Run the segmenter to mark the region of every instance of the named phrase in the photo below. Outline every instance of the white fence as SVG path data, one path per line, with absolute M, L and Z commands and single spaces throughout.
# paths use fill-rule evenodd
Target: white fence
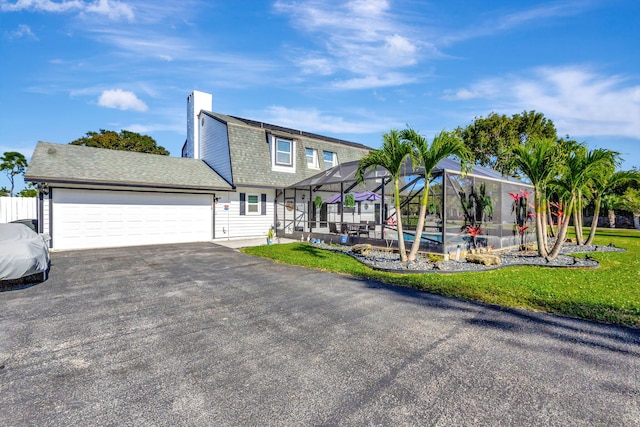
M 37 198 L 33 197 L 0 197 L 0 223 L 6 223 L 21 219 L 37 219 L 37 212 L 36 208 Z

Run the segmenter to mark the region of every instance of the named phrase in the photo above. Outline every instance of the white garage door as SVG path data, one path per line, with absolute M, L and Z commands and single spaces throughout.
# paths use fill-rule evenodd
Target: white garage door
M 212 195 L 204 194 L 164 193 L 120 191 L 65 189 L 55 188 L 53 192 L 53 218 L 52 243 L 54 249 L 75 249 L 205 241 L 212 239 Z

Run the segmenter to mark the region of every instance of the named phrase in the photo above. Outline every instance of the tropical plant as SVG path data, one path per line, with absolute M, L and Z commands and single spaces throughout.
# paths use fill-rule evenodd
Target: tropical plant
M 478 248 L 477 247 L 477 237 L 481 235 L 482 234 L 484 230 L 478 225 L 470 225 L 466 226 L 466 232 L 471 236 L 474 249 Z
M 413 129 L 409 127 L 401 132 L 401 136 L 404 141 L 410 144 L 416 152 L 416 156 L 424 170 L 424 186 L 420 203 L 420 211 L 418 215 L 418 220 L 415 237 L 407 260 L 414 260 L 418 252 L 424 227 L 425 219 L 429 204 L 429 191 L 432 178 L 431 172 L 442 159 L 451 156 L 456 156 L 461 160 L 462 172 L 465 172 L 472 159 L 472 154 L 464 144 L 461 138 L 452 132 L 442 131 L 435 136 L 431 144 L 428 144 L 427 139 Z
M 402 138 L 398 130 L 393 129 L 383 135 L 383 144 L 381 148 L 370 152 L 359 161 L 355 177 L 358 183 L 364 183 L 365 176 L 367 172 L 380 166 L 387 170 L 390 175 L 393 182 L 394 190 L 394 201 L 395 211 L 397 218 L 398 245 L 401 261 L 406 264 L 407 256 L 404 241 L 402 222 L 400 214 L 400 178 L 403 166 L 408 158 L 414 159 L 414 153 L 412 145 L 406 140 Z
M 9 196 L 13 196 L 15 185 L 15 176 L 23 174 L 28 166 L 27 161 L 24 155 L 18 152 L 5 152 L 0 158 L 0 170 L 4 171 L 8 178 L 10 182 L 11 186 L 9 192 Z
M 586 146 L 581 144 L 568 154 L 565 160 L 560 178 L 556 182 L 558 188 L 562 188 L 568 201 L 565 213 L 567 218 L 561 226 L 554 246 L 548 255 L 546 259 L 554 259 L 559 254 L 565 239 L 569 223 L 568 218 L 572 213 L 579 195 L 579 191 L 590 181 L 598 169 L 608 164 L 611 160 L 611 154 L 610 150 L 603 149 L 587 150 Z
M 539 255 L 545 257 L 548 255 L 546 240 L 546 234 L 544 233 L 543 222 L 544 215 L 546 210 L 543 202 L 546 189 L 548 184 L 555 175 L 562 161 L 562 156 L 555 139 L 551 138 L 531 137 L 521 145 L 517 145 L 512 148 L 513 161 L 517 168 L 528 177 L 535 190 L 534 204 L 536 227 L 536 238 Z
M 323 202 L 323 200 L 321 196 L 317 195 L 314 200 L 315 206 L 319 208 L 320 207 L 322 206 Z
M 613 206 L 613 201 L 611 198 L 605 200 L 606 196 L 617 197 L 611 192 L 616 188 L 631 181 L 640 182 L 640 174 L 637 170 L 623 171 L 616 171 L 613 166 L 603 167 L 596 175 L 592 181 L 591 187 L 595 196 L 594 205 L 594 212 L 589 235 L 585 245 L 592 245 L 595 236 L 600 212 L 601 206 Z M 615 214 L 612 207 L 610 210 L 613 214 L 613 227 L 615 227 Z

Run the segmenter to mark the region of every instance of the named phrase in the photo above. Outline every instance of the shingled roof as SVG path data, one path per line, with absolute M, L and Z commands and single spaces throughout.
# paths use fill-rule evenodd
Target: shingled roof
M 203 161 L 194 159 L 80 146 L 39 142 L 34 151 L 25 175 L 25 180 L 31 182 L 62 183 L 80 185 L 120 186 L 189 191 L 201 191 L 232 190 L 231 186 Z

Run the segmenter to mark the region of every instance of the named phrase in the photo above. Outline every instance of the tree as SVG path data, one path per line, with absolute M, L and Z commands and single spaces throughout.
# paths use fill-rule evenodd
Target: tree
M 454 155 L 461 159 L 463 165 L 472 161 L 472 156 L 471 152 L 464 144 L 461 138 L 454 133 L 443 131 L 436 135 L 430 146 L 426 139 L 411 128 L 401 131 L 401 138 L 411 144 L 416 152 L 420 163 L 424 168 L 425 175 L 424 180 L 424 186 L 420 204 L 420 208 L 415 237 L 408 257 L 408 261 L 415 260 L 419 248 L 426 215 L 429 202 L 429 189 L 432 178 L 431 172 L 442 159 Z
M 536 225 L 536 237 L 539 255 L 544 257 L 548 256 L 546 240 L 546 235 L 543 230 L 543 217 L 546 213 L 546 207 L 544 203 L 547 185 L 556 174 L 562 157 L 561 152 L 555 138 L 531 137 L 522 144 L 514 145 L 511 150 L 514 165 L 528 177 L 535 190 L 534 204 Z
M 520 114 L 515 114 L 510 117 L 503 115 L 499 115 L 493 112 L 486 117 L 476 117 L 473 123 L 464 128 L 457 127 L 456 133 L 461 136 L 465 144 L 474 155 L 476 164 L 491 168 L 509 176 L 515 176 L 518 171 L 514 162 L 512 148 L 525 142 L 533 137 L 557 139 L 556 129 L 552 121 L 545 118 L 543 114 L 533 111 L 524 111 Z
M 154 154 L 169 155 L 169 152 L 163 146 L 158 146 L 155 140 L 149 136 L 121 129 L 120 133 L 108 130 L 100 129 L 100 132 L 87 132 L 85 136 L 70 142 L 71 145 L 75 145 L 110 149 L 117 150 L 130 151 Z
M 1 187 L 0 190 L 0 197 L 4 197 L 9 196 L 9 190 L 5 187 Z
M 33 186 L 33 184 L 29 183 L 26 188 L 23 189 L 19 192 L 17 194 L 18 197 L 37 197 L 38 195 L 38 189 Z
M 636 229 L 640 229 L 640 189 L 628 187 L 623 194 L 620 199 L 620 207 L 625 210 L 631 212 L 633 215 L 634 221 L 634 225 Z
M 611 160 L 611 151 L 604 149 L 597 149 L 588 151 L 584 145 L 578 145 L 566 158 L 563 165 L 561 176 L 556 182 L 559 187 L 564 189 L 564 193 L 568 200 L 567 207 L 565 213 L 566 218 L 559 231 L 554 247 L 548 255 L 546 259 L 554 259 L 559 254 L 565 239 L 569 223 L 568 219 L 571 215 L 579 195 L 579 193 L 592 178 L 597 170 L 605 165 L 608 165 Z
M 25 156 L 18 152 L 5 152 L 3 156 L 0 159 L 0 170 L 4 171 L 9 179 L 11 184 L 9 195 L 13 197 L 13 193 L 15 185 L 15 175 L 25 174 L 24 173 L 28 165 Z
M 395 214 L 397 222 L 398 244 L 402 264 L 407 263 L 407 256 L 405 248 L 400 206 L 400 176 L 402 168 L 407 158 L 414 159 L 414 153 L 412 145 L 407 141 L 402 139 L 399 130 L 392 129 L 387 133 L 383 134 L 383 144 L 380 149 L 371 151 L 359 161 L 358 168 L 355 175 L 357 182 L 363 183 L 366 172 L 379 166 L 387 170 L 391 176 L 394 187 L 394 196 Z
M 615 171 L 615 167 L 610 166 L 601 169 L 597 174 L 591 185 L 592 190 L 595 196 L 594 205 L 594 213 L 589 235 L 585 245 L 591 245 L 595 236 L 601 206 L 604 205 L 603 200 L 607 195 L 613 196 L 612 191 L 617 187 L 631 181 L 640 181 L 640 174 L 636 171 Z M 607 205 L 611 205 L 616 204 L 611 199 L 607 199 Z M 615 227 L 615 215 L 612 223 Z

